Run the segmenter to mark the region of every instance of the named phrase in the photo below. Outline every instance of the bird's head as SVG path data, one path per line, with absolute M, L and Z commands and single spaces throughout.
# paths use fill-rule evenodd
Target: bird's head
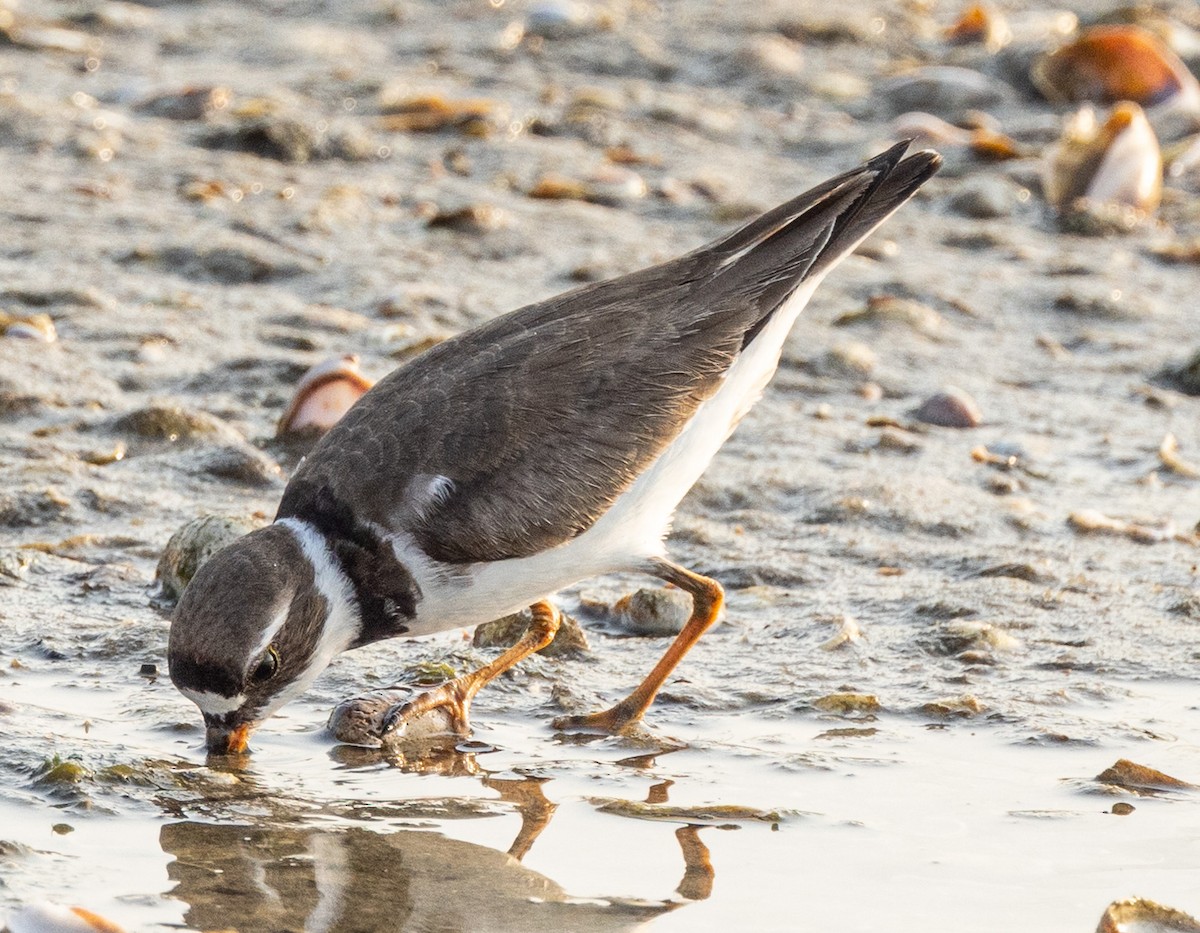
M 254 531 L 220 551 L 201 567 L 181 597 L 171 624 L 168 648 L 169 675 L 178 689 L 199 707 L 205 723 L 207 747 L 211 754 L 244 753 L 251 729 L 309 686 L 336 654 L 352 645 L 359 637 L 359 621 L 348 581 L 336 567 L 322 539 L 301 523 L 282 522 Z

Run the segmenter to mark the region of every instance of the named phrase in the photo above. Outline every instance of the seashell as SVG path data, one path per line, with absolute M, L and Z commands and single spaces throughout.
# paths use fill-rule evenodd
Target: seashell
M 527 192 L 528 197 L 538 199 L 563 200 L 580 200 L 608 206 L 618 206 L 646 196 L 648 190 L 645 181 L 638 173 L 619 165 L 609 165 L 598 168 L 588 179 L 581 180 L 554 173 L 549 173 L 539 178 Z
M 1116 105 L 1102 125 L 1098 124 L 1094 108 L 1086 106 L 1070 119 L 1059 142 L 1048 150 L 1044 170 L 1044 191 L 1048 202 L 1060 212 L 1067 211 L 1079 197 L 1098 203 L 1126 205 L 1148 213 L 1157 208 L 1161 197 L 1163 166 L 1162 155 L 1156 135 L 1140 105 L 1126 101 Z
M 1136 930 L 1146 933 L 1200 933 L 1200 921 L 1184 912 L 1144 898 L 1133 897 L 1111 903 L 1105 911 L 1096 929 L 1096 933 L 1131 933 Z
M 327 360 L 313 367 L 302 377 L 288 406 L 277 425 L 276 436 L 304 433 L 322 434 L 329 430 L 361 396 L 369 390 L 373 383 L 359 372 L 357 355 L 350 354 Z
M 23 317 L 17 317 L 0 311 L 0 335 L 10 338 L 35 340 L 39 342 L 50 343 L 54 342 L 57 338 L 56 330 L 52 319 L 46 313 L 40 313 Z
M 1078 38 L 1037 60 L 1032 68 L 1031 77 L 1036 87 L 1051 101 L 1065 103 L 1095 102 L 1107 104 L 1128 100 L 1147 107 L 1166 105 L 1200 114 L 1200 85 L 1181 60 L 1154 34 L 1138 26 L 1095 26 L 1080 34 Z
M 965 9 L 956 22 L 945 30 L 945 39 L 954 44 L 982 44 L 991 51 L 996 51 L 1009 43 L 1012 38 L 1012 32 L 1006 20 L 998 11 L 986 4 L 975 3 Z
M 975 400 L 964 391 L 952 386 L 948 386 L 924 401 L 915 413 L 915 417 L 922 422 L 938 426 L 954 428 L 973 428 L 982 424 L 982 414 Z
M 913 140 L 916 147 L 936 147 L 940 149 L 965 148 L 981 158 L 997 161 L 1014 158 L 1022 154 L 1017 143 L 1006 135 L 990 127 L 982 126 L 969 129 L 958 126 L 933 115 L 920 111 L 910 111 L 899 116 L 891 123 L 890 130 L 895 139 L 908 138 Z
M 498 109 L 495 102 L 487 99 L 469 99 L 451 100 L 438 95 L 427 95 L 392 99 L 385 93 L 381 102 L 381 109 L 384 115 L 380 119 L 380 124 L 383 129 L 394 132 L 435 132 L 446 129 L 455 129 L 467 136 L 485 136 L 489 134 Z

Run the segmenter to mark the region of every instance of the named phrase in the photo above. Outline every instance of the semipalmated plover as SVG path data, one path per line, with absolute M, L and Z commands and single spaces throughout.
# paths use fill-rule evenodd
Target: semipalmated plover
M 931 151 L 904 157 L 904 143 L 766 213 L 732 233 L 681 258 L 525 307 L 442 342 L 381 380 L 323 437 L 289 481 L 274 523 L 234 542 L 202 567 L 184 593 L 171 625 L 168 653 L 171 679 L 202 710 L 211 752 L 242 752 L 251 729 L 305 689 L 339 652 L 384 639 L 473 626 L 532 605 L 534 618 L 525 637 L 490 664 L 415 699 L 403 712 L 411 717 L 440 708 L 457 728 L 466 729 L 469 702 L 481 686 L 551 640 L 560 618 L 547 595 L 588 577 L 619 571 L 645 571 L 692 595 L 691 619 L 648 676 L 629 696 L 605 712 L 560 720 L 556 726 L 619 732 L 639 720 L 674 667 L 718 615 L 724 596 L 719 584 L 669 561 L 663 540 L 676 506 L 772 377 L 789 330 L 823 277 L 936 172 L 941 158 Z

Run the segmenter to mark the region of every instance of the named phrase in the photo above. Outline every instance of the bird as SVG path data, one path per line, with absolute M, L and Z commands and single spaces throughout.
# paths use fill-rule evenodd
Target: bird
M 554 721 L 561 730 L 622 734 L 638 727 L 659 689 L 690 648 L 717 619 L 725 597 L 719 583 L 671 561 L 665 543 L 674 510 L 773 376 L 789 331 L 821 280 L 939 170 L 941 158 L 929 149 L 906 155 L 909 142 L 901 142 L 684 256 L 519 308 L 443 341 L 382 378 L 326 433 L 291 475 L 273 522 L 231 543 L 202 565 L 185 590 L 172 617 L 168 640 L 168 672 L 177 689 L 201 709 L 209 754 L 245 754 L 251 730 L 306 689 L 339 653 L 388 639 L 472 626 L 530 607 L 532 622 L 522 638 L 490 663 L 418 696 L 399 711 L 399 720 L 439 710 L 457 731 L 468 731 L 470 702 L 484 685 L 551 641 L 562 617 L 550 598 L 559 589 L 614 571 L 646 573 L 690 593 L 693 607 L 685 626 L 644 680 L 612 708 Z

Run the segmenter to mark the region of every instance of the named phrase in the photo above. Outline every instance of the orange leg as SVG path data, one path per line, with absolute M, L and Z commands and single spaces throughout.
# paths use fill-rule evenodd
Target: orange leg
M 650 673 L 631 694 L 608 710 L 587 715 L 562 717 L 554 721 L 555 728 L 566 730 L 596 730 L 611 734 L 620 734 L 642 718 L 665 681 L 679 662 L 706 630 L 714 624 L 723 605 L 724 595 L 721 586 L 715 581 L 664 560 L 655 561 L 652 572 L 664 580 L 675 585 L 689 593 L 693 600 L 692 614 L 683 629 Z
M 404 723 L 439 708 L 446 710 L 453 731 L 465 735 L 470 733 L 469 716 L 470 703 L 479 691 L 498 676 L 552 641 L 561 621 L 560 613 L 550 602 L 542 600 L 532 606 L 532 619 L 528 628 L 519 641 L 488 664 L 423 693 L 412 700 L 396 708 L 387 715 L 383 730 L 385 734 L 398 728 Z

